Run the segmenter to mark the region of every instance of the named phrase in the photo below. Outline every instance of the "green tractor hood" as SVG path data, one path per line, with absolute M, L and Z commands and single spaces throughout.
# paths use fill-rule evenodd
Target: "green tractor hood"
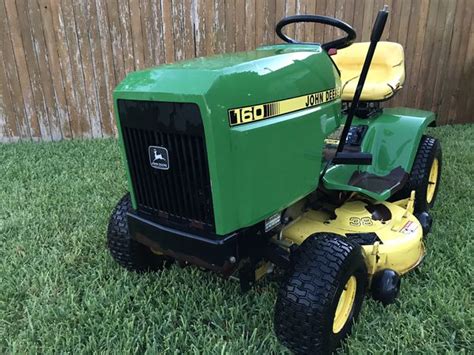
M 223 235 L 254 224 L 285 208 L 316 189 L 321 169 L 321 156 L 325 137 L 339 126 L 341 118 L 340 81 L 338 72 L 328 55 L 317 45 L 275 45 L 259 48 L 254 51 L 201 58 L 130 73 L 114 91 L 115 109 L 122 147 L 124 143 L 117 106 L 118 100 L 137 100 L 195 104 L 199 107 L 204 129 L 216 233 Z M 133 206 L 137 208 L 137 200 L 129 177 Z

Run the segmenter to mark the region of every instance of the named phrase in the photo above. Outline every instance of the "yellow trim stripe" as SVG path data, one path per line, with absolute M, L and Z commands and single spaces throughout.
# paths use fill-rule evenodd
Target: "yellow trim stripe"
M 229 126 L 234 126 L 257 121 L 309 108 L 323 104 L 340 98 L 341 92 L 339 87 L 332 89 L 283 100 L 251 106 L 231 109 L 228 110 Z

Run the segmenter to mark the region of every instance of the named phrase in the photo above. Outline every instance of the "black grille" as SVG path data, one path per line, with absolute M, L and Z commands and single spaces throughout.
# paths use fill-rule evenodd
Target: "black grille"
M 138 206 L 138 210 L 153 216 L 159 220 L 164 220 L 195 228 L 214 230 L 214 220 L 207 155 L 205 144 L 203 125 L 198 106 L 194 104 L 190 104 L 128 100 L 119 100 L 118 104 L 120 120 L 126 153 L 133 186 Z M 167 149 L 169 170 L 162 170 L 152 166 L 149 154 L 150 147 L 162 147 Z

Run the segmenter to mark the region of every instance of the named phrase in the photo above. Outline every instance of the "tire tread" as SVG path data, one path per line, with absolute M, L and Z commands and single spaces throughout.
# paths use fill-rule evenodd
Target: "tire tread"
M 128 270 L 137 272 L 154 271 L 161 269 L 165 261 L 164 257 L 155 254 L 147 247 L 139 243 L 133 239 L 129 232 L 128 225 L 127 214 L 131 208 L 130 194 L 126 194 L 118 203 L 113 211 L 109 222 L 107 234 L 107 245 L 112 256 L 117 263 Z
M 366 274 L 365 264 L 359 246 L 337 235 L 326 233 L 309 237 L 295 252 L 292 258 L 292 266 L 286 282 L 280 287 L 275 308 L 275 330 L 278 337 L 283 344 L 296 353 L 325 353 L 331 346 L 326 343 L 326 331 L 330 326 L 332 332 L 332 322 L 323 321 L 327 316 L 328 309 L 333 301 L 332 295 L 336 294 L 341 273 L 345 269 L 348 259 L 357 260 Z M 358 309 L 354 315 L 357 317 Z M 365 289 L 365 284 L 361 287 Z

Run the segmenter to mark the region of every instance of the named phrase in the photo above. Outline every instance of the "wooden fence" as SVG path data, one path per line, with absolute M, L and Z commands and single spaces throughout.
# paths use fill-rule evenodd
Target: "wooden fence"
M 0 141 L 33 140 L 59 140 L 64 138 L 101 137 L 114 135 L 116 131 L 112 111 L 111 93 L 114 87 L 128 72 L 162 63 L 216 53 L 247 50 L 263 44 L 280 42 L 274 34 L 275 22 L 286 15 L 315 13 L 341 18 L 356 28 L 359 40 L 367 40 L 378 9 L 387 3 L 391 12 L 383 38 L 401 43 L 405 47 L 407 80 L 404 89 L 388 105 L 403 105 L 432 110 L 439 114 L 439 124 L 474 122 L 474 27 L 473 20 L 474 0 L 210 0 L 0 0 L 1 45 L 0 50 Z M 338 34 L 332 28 L 312 25 L 299 25 L 289 30 L 298 38 L 313 41 L 326 41 Z

